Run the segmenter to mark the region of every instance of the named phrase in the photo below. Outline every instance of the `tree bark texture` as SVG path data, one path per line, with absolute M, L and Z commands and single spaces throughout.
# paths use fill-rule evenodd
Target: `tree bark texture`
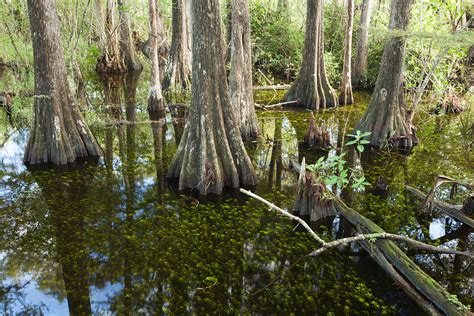
M 367 71 L 368 45 L 368 38 L 370 22 L 371 18 L 372 8 L 371 0 L 363 0 L 361 10 L 360 26 L 358 34 L 358 38 L 356 52 L 356 56 L 353 62 L 352 73 L 352 84 L 355 86 L 359 85 L 363 74 Z
M 150 43 L 151 76 L 151 84 L 149 97 L 148 102 L 148 110 L 150 113 L 150 117 L 156 118 L 160 118 L 165 117 L 165 107 L 161 88 L 159 64 L 158 47 L 158 19 L 156 7 L 156 0 L 149 0 L 149 5 Z
M 252 73 L 252 61 L 250 31 L 250 18 L 249 13 L 248 0 L 232 0 L 232 26 L 231 49 L 231 65 L 229 79 L 230 92 L 232 104 L 235 108 L 237 123 L 240 127 L 241 134 L 244 139 L 254 139 L 258 137 L 258 130 L 257 117 L 255 111 L 253 96 Z
M 38 1 L 28 0 L 28 7 L 33 46 L 34 58 L 35 84 L 34 120 L 24 157 L 24 162 L 28 164 L 49 163 L 63 165 L 74 161 L 79 158 L 101 155 L 101 150 L 89 129 L 86 125 L 77 105 L 75 98 L 69 87 L 60 39 L 61 37 L 55 1 Z
M 170 53 L 165 73 L 165 78 L 163 82 L 163 88 L 168 89 L 172 87 L 179 89 L 185 89 L 189 88 L 191 76 L 191 55 L 189 39 L 189 25 L 186 13 L 186 0 L 173 0 L 172 5 L 172 40 Z
M 339 104 L 343 105 L 347 104 L 351 104 L 354 102 L 353 98 L 351 76 L 351 67 L 352 45 L 353 20 L 354 14 L 354 0 L 347 0 L 347 8 L 346 31 L 344 43 L 344 58 L 342 78 L 340 87 Z
M 284 97 L 284 101 L 298 101 L 296 105 L 310 109 L 319 110 L 319 108 L 333 107 L 337 105 L 336 93 L 329 84 L 325 68 L 323 55 L 324 47 L 323 20 L 323 0 L 307 0 L 307 12 L 305 42 L 303 52 L 303 59 L 300 71 L 295 81 Z
M 140 71 L 143 67 L 141 63 L 139 62 L 135 46 L 133 42 L 131 28 L 130 14 L 129 10 L 129 5 L 127 1 L 123 0 L 117 0 L 119 16 L 120 40 L 120 48 L 124 63 L 128 71 Z
M 186 127 L 174 158 L 168 171 L 168 177 L 179 177 L 179 189 L 195 189 L 204 195 L 210 193 L 220 194 L 225 186 L 236 188 L 242 185 L 255 185 L 257 180 L 251 161 L 246 152 L 229 95 L 224 62 L 224 52 L 219 4 L 218 0 L 193 0 L 192 5 L 193 35 L 193 64 L 192 73 L 191 102 Z
M 119 45 L 117 27 L 114 14 L 115 8 L 115 4 L 114 0 L 107 0 L 105 16 L 103 20 L 105 23 L 105 38 L 103 42 L 101 40 L 103 47 L 101 47 L 102 52 L 100 57 L 98 58 L 98 62 L 96 66 L 96 72 L 100 74 L 118 74 L 126 72 L 127 68 L 122 57 Z M 99 14 L 97 10 L 101 10 L 101 5 L 98 0 L 96 3 L 96 12 Z M 103 12 L 99 13 L 103 16 Z
M 364 115 L 359 122 L 356 128 L 363 132 L 371 132 L 369 138 L 371 146 L 381 147 L 385 145 L 389 145 L 395 148 L 403 148 L 407 149 L 413 147 L 417 142 L 413 127 L 407 123 L 404 101 L 403 90 L 403 75 L 406 46 L 405 39 L 401 36 L 394 36 L 388 39 L 385 44 L 379 72 L 374 91 L 367 109 Z M 393 31 L 405 31 L 409 23 L 411 9 L 413 0 L 392 0 L 389 29 Z

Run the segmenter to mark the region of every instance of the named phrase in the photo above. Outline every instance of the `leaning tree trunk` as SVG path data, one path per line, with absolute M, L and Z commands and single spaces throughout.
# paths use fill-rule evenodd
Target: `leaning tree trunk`
M 358 39 L 355 59 L 353 60 L 352 79 L 352 84 L 356 86 L 360 84 L 361 77 L 367 70 L 368 44 L 368 37 L 371 14 L 372 8 L 371 4 L 371 0 L 363 0 L 361 9 L 361 13 L 360 26 L 358 34 Z
M 231 64 L 229 82 L 230 92 L 232 103 L 235 108 L 237 124 L 239 125 L 241 134 L 244 139 L 255 139 L 258 135 L 258 130 L 257 117 L 255 112 L 253 96 L 252 73 L 251 41 L 250 36 L 250 20 L 248 4 L 248 0 L 232 0 L 232 26 L 231 49 Z
M 114 0 L 107 0 L 105 17 L 104 17 L 100 0 L 96 0 L 96 15 L 102 17 L 99 19 L 105 23 L 105 38 L 99 43 L 102 45 L 101 49 L 101 53 L 96 66 L 96 72 L 100 74 L 118 74 L 126 72 L 127 68 L 122 57 L 119 45 L 117 27 L 114 14 L 115 8 L 115 4 Z
M 68 82 L 60 40 L 61 36 L 55 1 L 40 1 L 28 0 L 28 8 L 33 46 L 35 78 L 34 120 L 24 158 L 24 162 L 28 164 L 49 163 L 63 165 L 74 161 L 78 158 L 96 156 L 101 155 L 101 150 L 86 124 L 79 110 L 74 96 L 71 92 Z
M 365 132 L 372 132 L 369 137 L 371 146 L 381 147 L 385 145 L 389 145 L 396 148 L 403 148 L 407 149 L 413 147 L 417 142 L 413 127 L 407 123 L 406 115 L 404 106 L 403 85 L 403 74 L 405 57 L 406 45 L 403 35 L 394 35 L 385 42 L 383 55 L 380 68 L 374 91 L 367 109 L 364 115 L 357 125 L 356 129 Z M 413 0 L 392 0 L 390 21 L 389 26 L 390 30 L 398 32 L 407 30 Z
M 179 146 L 168 172 L 168 177 L 179 177 L 179 189 L 196 189 L 202 194 L 214 193 L 221 194 L 224 186 L 236 188 L 242 185 L 255 185 L 257 180 L 251 161 L 246 152 L 235 117 L 229 94 L 224 63 L 224 48 L 221 27 L 219 0 L 193 0 L 192 5 L 193 31 L 193 59 L 191 95 L 191 105 L 188 115 L 188 121 Z
M 172 40 L 170 54 L 165 74 L 165 78 L 163 84 L 163 89 L 168 89 L 171 87 L 185 89 L 189 87 L 191 74 L 191 53 L 188 39 L 189 27 L 186 12 L 186 0 L 173 0 L 172 5 Z
M 153 119 L 165 117 L 165 107 L 161 89 L 160 76 L 159 64 L 158 47 L 158 19 L 156 7 L 156 0 L 149 0 L 149 5 L 150 43 L 151 74 L 151 82 L 150 93 L 148 101 L 148 110 L 150 115 Z
M 119 15 L 120 39 L 120 48 L 124 61 L 127 71 L 140 71 L 143 67 L 141 63 L 139 62 L 134 43 L 132 37 L 130 15 L 128 5 L 125 0 L 117 0 Z
M 337 105 L 337 100 L 335 92 L 330 85 L 327 76 L 325 68 L 323 55 L 324 47 L 323 20 L 323 1 L 319 0 L 307 0 L 307 12 L 305 41 L 303 53 L 303 59 L 299 74 L 294 83 L 284 97 L 284 101 L 295 101 L 298 106 L 317 110 L 321 107 L 333 107 Z
M 343 105 L 347 104 L 351 104 L 354 102 L 353 98 L 351 76 L 351 66 L 352 44 L 353 21 L 354 13 L 354 0 L 347 0 L 347 18 L 346 31 L 344 45 L 344 60 L 342 78 L 340 88 L 339 104 Z

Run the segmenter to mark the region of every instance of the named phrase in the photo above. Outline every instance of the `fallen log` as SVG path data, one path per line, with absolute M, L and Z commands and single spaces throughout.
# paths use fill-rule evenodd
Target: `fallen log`
M 297 102 L 299 101 L 285 101 L 287 102 L 282 102 L 274 104 L 266 105 L 255 104 L 255 108 L 258 109 L 263 109 L 263 110 L 271 108 L 280 107 L 284 105 L 295 104 L 299 103 Z
M 420 268 L 397 246 L 391 240 L 377 240 L 375 243 L 378 249 L 393 267 L 401 274 L 422 294 L 440 310 L 447 315 L 468 315 L 470 311 L 457 300 L 453 300 L 451 295 L 437 282 L 433 279 Z M 362 233 L 384 233 L 383 229 L 374 223 L 346 205 L 339 199 L 335 199 L 335 205 L 337 210 L 352 224 Z M 420 306 L 426 310 L 426 306 Z M 411 296 L 412 293 L 406 293 Z
M 304 220 L 280 208 L 272 203 L 249 191 L 240 188 L 241 192 L 260 201 L 289 218 L 295 220 L 305 228 L 322 247 L 312 252 L 308 256 L 316 256 L 329 249 L 345 244 L 357 241 L 361 243 L 381 266 L 405 291 L 418 305 L 431 315 L 440 315 L 433 304 L 448 315 L 468 315 L 468 309 L 456 300 L 439 284 L 418 267 L 407 255 L 390 240 L 398 240 L 422 249 L 427 249 L 438 252 L 448 252 L 473 257 L 472 253 L 464 253 L 449 249 L 428 245 L 405 236 L 386 233 L 374 223 L 348 207 L 339 199 L 334 196 L 333 200 L 336 208 L 363 234 L 330 242 L 326 242 L 313 231 Z M 375 242 L 371 243 L 371 239 L 375 239 Z
M 462 205 L 453 205 L 442 201 L 432 200 L 432 207 L 433 207 L 441 212 L 446 214 L 458 221 L 466 224 L 473 228 L 474 228 L 474 220 L 462 212 L 461 213 Z M 406 185 L 406 189 L 421 199 L 425 200 L 427 199 L 427 195 L 415 188 Z
M 430 314 L 438 314 L 431 304 L 433 304 L 444 313 L 448 315 L 468 315 L 469 311 L 466 307 L 456 300 L 437 282 L 433 279 L 420 268 L 397 246 L 391 240 L 377 240 L 373 245 L 365 241 L 360 241 L 363 246 L 383 269 L 387 272 L 418 305 Z M 384 230 L 373 222 L 347 206 L 343 201 L 336 197 L 333 200 L 336 208 L 351 224 L 355 226 L 359 233 L 366 234 L 381 233 L 385 233 Z M 291 160 L 292 166 L 296 172 L 301 172 L 301 167 L 298 161 Z
M 253 86 L 253 90 L 255 91 L 264 90 L 286 90 L 290 88 L 292 86 L 290 85 L 284 84 L 286 85 L 276 85 L 258 86 Z

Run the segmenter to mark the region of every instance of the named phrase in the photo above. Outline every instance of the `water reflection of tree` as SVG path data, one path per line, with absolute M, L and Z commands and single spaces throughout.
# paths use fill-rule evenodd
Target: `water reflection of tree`
M 72 170 L 60 171 L 53 174 L 49 172 L 33 171 L 32 175 L 41 190 L 49 209 L 49 221 L 53 229 L 52 235 L 55 239 L 55 259 L 60 265 L 66 293 L 69 311 L 73 315 L 91 315 L 91 306 L 89 290 L 90 282 L 90 255 L 86 245 L 86 232 L 88 209 L 81 202 L 86 200 L 90 193 L 91 188 L 90 183 L 96 171 L 95 167 L 90 166 Z

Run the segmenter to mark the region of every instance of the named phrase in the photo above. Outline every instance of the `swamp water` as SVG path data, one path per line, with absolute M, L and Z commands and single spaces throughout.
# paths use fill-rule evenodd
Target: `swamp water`
M 181 126 L 169 118 L 165 125 L 149 121 L 146 110 L 147 98 L 146 79 L 141 80 L 137 89 L 133 78 L 123 82 L 87 83 L 86 117 L 105 154 L 98 162 L 86 162 L 70 170 L 28 170 L 21 161 L 28 134 L 27 127 L 11 128 L 2 112 L 0 124 L 0 314 L 14 315 L 23 311 L 26 315 L 143 314 L 202 314 L 391 315 L 422 315 L 418 308 L 358 245 L 333 250 L 315 259 L 303 259 L 269 287 L 261 291 L 293 262 L 318 247 L 306 232 L 258 202 L 231 190 L 220 196 L 198 197 L 189 192 L 178 192 L 174 183 L 165 179 L 166 170 L 176 148 Z M 472 115 L 436 117 L 423 113 L 418 118 L 420 143 L 407 157 L 391 151 L 365 154 L 357 166 L 372 185 L 363 192 L 343 192 L 342 197 L 354 208 L 389 232 L 404 234 L 419 240 L 467 249 L 472 244 L 473 234 L 451 218 L 418 213 L 420 202 L 404 189 L 407 184 L 427 192 L 437 174 L 472 180 Z M 322 155 L 335 155 L 335 149 L 325 152 L 303 149 L 298 140 L 302 140 L 308 124 L 309 111 L 291 109 L 284 111 L 264 111 L 259 113 L 262 136 L 257 142 L 247 144 L 259 178 L 258 194 L 284 208 L 291 209 L 294 201 L 297 176 L 290 168 L 290 160 L 305 155 L 310 164 Z M 471 304 L 472 268 L 469 261 L 458 256 L 430 255 L 408 249 L 409 257 L 465 304 Z M 333 147 L 339 146 L 344 132 L 350 132 L 365 109 L 369 95 L 356 93 L 357 104 L 326 111 L 316 115 L 316 121 L 327 125 Z M 326 239 L 340 238 L 351 233 L 351 227 L 338 217 L 323 219 L 311 225 Z M 388 183 L 388 191 L 379 192 L 373 187 L 379 179 Z M 272 91 L 256 97 L 260 104 L 274 97 Z M 437 197 L 447 199 L 450 191 L 446 188 Z

